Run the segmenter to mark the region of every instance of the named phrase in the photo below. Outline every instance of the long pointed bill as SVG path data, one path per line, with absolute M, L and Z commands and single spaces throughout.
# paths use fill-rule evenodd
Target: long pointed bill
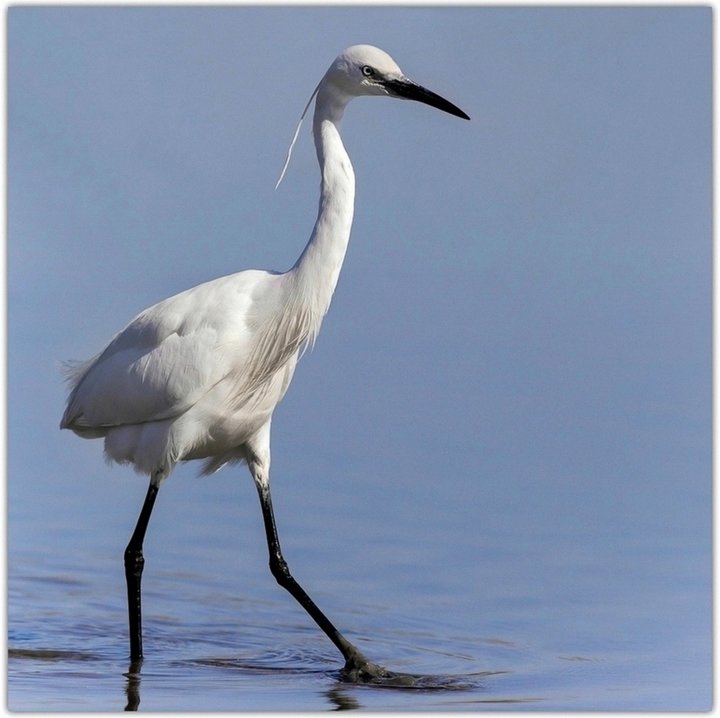
M 424 103 L 458 117 L 469 120 L 469 116 L 459 108 L 444 98 L 406 78 L 400 79 L 393 79 L 385 81 L 385 86 L 391 95 L 400 98 L 418 101 Z

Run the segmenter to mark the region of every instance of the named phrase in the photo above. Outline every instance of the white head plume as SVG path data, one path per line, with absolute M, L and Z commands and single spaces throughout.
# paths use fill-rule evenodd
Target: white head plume
M 287 153 L 286 159 L 279 178 L 275 186 L 276 191 L 284 177 L 284 176 L 290 161 L 292 150 L 296 141 L 304 118 L 320 86 L 319 82 L 307 103 L 302 113 L 289 147 Z

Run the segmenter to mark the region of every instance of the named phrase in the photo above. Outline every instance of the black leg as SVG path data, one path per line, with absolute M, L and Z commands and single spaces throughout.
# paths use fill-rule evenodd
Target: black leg
M 301 605 L 339 650 L 345 659 L 344 675 L 351 680 L 362 682 L 379 678 L 388 675 L 387 670 L 372 663 L 351 643 L 345 638 L 322 612 L 292 576 L 282 554 L 276 528 L 269 486 L 258 486 L 268 546 L 270 570 L 280 586 L 286 589 Z
M 142 659 L 141 581 L 144 564 L 144 559 L 142 551 L 143 542 L 150 517 L 158 490 L 158 486 L 152 479 L 135 528 L 124 554 L 125 571 L 127 587 L 131 661 L 138 661 Z

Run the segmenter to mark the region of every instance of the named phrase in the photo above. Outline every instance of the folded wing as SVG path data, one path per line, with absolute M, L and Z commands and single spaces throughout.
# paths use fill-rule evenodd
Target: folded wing
M 265 291 L 270 284 L 279 280 L 279 276 L 264 272 L 249 271 L 212 281 L 172 297 L 144 311 L 118 333 L 98 356 L 69 370 L 71 391 L 61 425 L 87 437 L 101 436 L 108 427 L 154 421 L 175 417 L 186 411 L 222 379 L 232 374 L 236 393 L 235 402 L 241 401 L 247 384 L 243 379 L 257 339 L 274 308 L 266 304 L 265 298 L 280 293 Z

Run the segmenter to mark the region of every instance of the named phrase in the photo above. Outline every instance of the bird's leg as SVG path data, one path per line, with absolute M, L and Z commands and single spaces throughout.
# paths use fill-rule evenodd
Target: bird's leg
M 142 660 L 141 580 L 144 564 L 144 559 L 142 549 L 144 538 L 157 493 L 159 484 L 153 476 L 134 531 L 125 551 L 124 559 L 128 598 L 129 631 L 130 639 L 130 657 L 133 662 Z
M 300 604 L 335 645 L 344 657 L 346 662 L 343 671 L 344 678 L 353 682 L 370 682 L 389 675 L 389 671 L 369 661 L 360 650 L 347 640 L 317 606 L 292 576 L 282 554 L 277 533 L 269 486 L 267 483 L 257 483 L 262 510 L 268 547 L 270 569 L 278 584 L 287 590 Z

